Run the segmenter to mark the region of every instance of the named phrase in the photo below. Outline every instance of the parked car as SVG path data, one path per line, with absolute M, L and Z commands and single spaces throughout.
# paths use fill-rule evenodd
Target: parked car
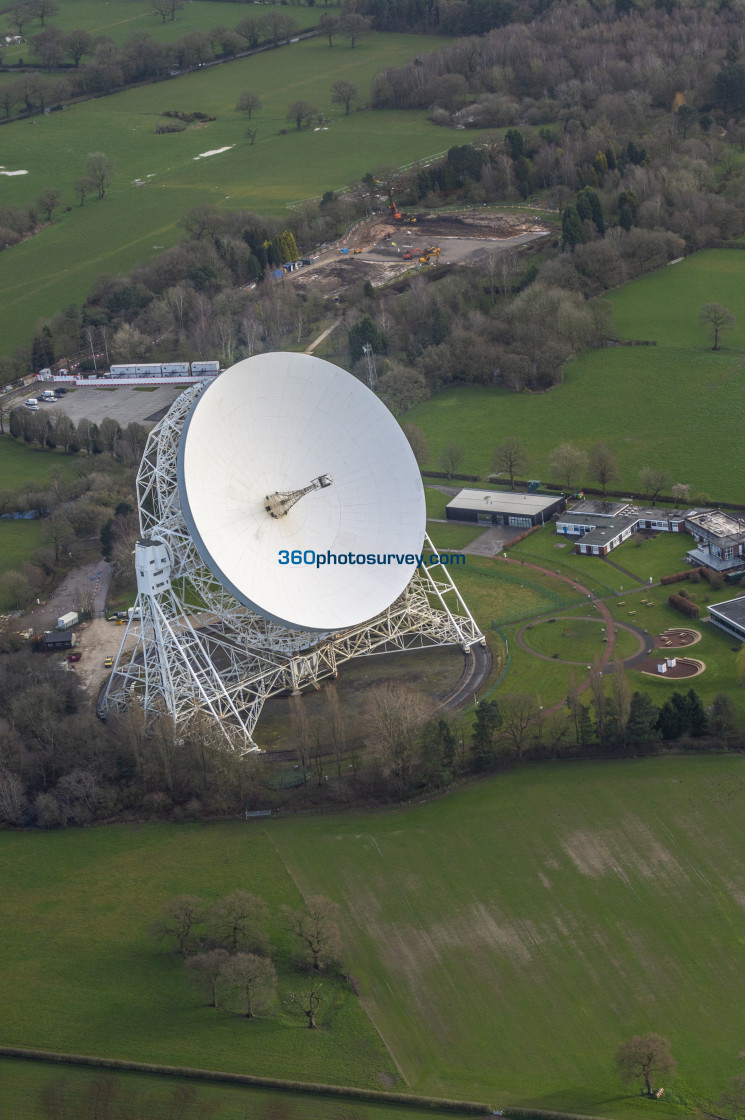
M 110 656 L 105 658 L 104 665 L 105 668 L 109 668 L 113 667 L 113 657 Z
M 81 661 L 82 656 L 82 651 L 74 651 L 67 656 L 67 661 L 72 663 Z

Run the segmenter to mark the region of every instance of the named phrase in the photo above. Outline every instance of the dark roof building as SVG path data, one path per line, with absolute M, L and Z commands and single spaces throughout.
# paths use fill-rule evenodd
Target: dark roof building
M 446 516 L 448 520 L 482 525 L 486 527 L 501 525 L 524 529 L 543 524 L 565 507 L 564 497 L 509 491 L 488 491 L 464 489 L 446 505 Z
M 743 596 L 708 607 L 711 622 L 739 641 L 745 641 L 745 596 Z

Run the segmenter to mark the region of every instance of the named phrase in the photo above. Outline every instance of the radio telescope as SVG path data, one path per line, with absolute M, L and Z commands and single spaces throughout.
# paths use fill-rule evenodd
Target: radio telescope
M 381 401 L 354 376 L 309 354 L 269 353 L 241 361 L 210 383 L 189 387 L 150 433 L 136 481 L 141 535 L 134 549 L 138 596 L 100 709 L 119 710 L 138 698 L 150 719 L 168 713 L 178 729 L 201 711 L 218 721 L 228 744 L 241 751 L 257 749 L 252 734 L 266 698 L 337 675 L 339 664 L 353 657 L 455 643 L 465 652 L 484 639 L 443 565 L 412 564 L 410 558 L 438 555 L 426 534 L 425 500 L 419 469 L 403 432 Z

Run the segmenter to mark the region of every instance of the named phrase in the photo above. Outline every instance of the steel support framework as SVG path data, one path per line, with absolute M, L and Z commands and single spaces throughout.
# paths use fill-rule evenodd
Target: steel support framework
M 485 641 L 444 564 L 419 567 L 404 592 L 387 610 L 358 627 L 322 635 L 285 628 L 244 607 L 222 587 L 201 560 L 181 515 L 177 475 L 177 451 L 184 421 L 203 384 L 186 389 L 149 435 L 137 479 L 140 528 L 143 539 L 165 543 L 171 562 L 170 581 L 157 593 L 140 589 L 107 687 L 99 706 L 100 713 L 122 709 L 136 699 L 151 720 L 168 713 L 177 731 L 200 713 L 209 713 L 219 724 L 228 746 L 242 753 L 258 749 L 252 735 L 266 698 L 288 691 L 296 692 L 338 672 L 338 666 L 351 658 L 426 647 L 457 645 L 468 655 L 472 646 Z M 427 536 L 430 554 L 438 555 Z

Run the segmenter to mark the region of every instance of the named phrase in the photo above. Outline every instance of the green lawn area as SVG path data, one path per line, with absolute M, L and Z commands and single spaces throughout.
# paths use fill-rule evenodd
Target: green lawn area
M 530 457 L 527 475 L 549 481 L 548 458 L 552 449 L 565 439 L 588 451 L 598 442 L 606 442 L 617 458 L 622 477 L 618 488 L 636 488 L 639 468 L 647 464 L 668 469 L 674 481 L 692 484 L 692 494 L 704 492 L 716 500 L 743 500 L 740 476 L 730 465 L 738 459 L 745 414 L 745 322 L 741 293 L 745 275 L 745 253 L 712 249 L 635 281 L 610 294 L 621 336 L 659 339 L 656 347 L 615 348 L 586 352 L 566 365 L 564 383 L 545 394 L 513 394 L 498 388 L 468 387 L 447 390 L 406 413 L 406 419 L 424 430 L 434 465 L 446 442 L 458 442 L 467 450 L 461 469 L 465 473 L 488 474 L 494 446 L 511 434 L 523 439 Z M 708 347 L 705 332 L 696 326 L 701 305 L 713 301 L 724 303 L 738 316 L 738 328 L 725 338 L 727 349 L 714 354 Z
M 484 533 L 484 528 L 453 523 L 447 524 L 429 521 L 427 525 L 427 531 L 436 546 L 441 550 L 450 549 L 462 549 Z
M 198 1117 L 212 1117 L 219 1120 L 304 1120 L 417 1120 L 421 1117 L 463 1116 L 458 1112 L 371 1104 L 283 1092 L 231 1086 L 215 1086 L 195 1081 L 110 1071 L 95 1071 L 36 1062 L 0 1058 L 0 1114 L 30 1120 L 50 1120 L 44 1097 L 53 1087 L 65 1107 L 64 1115 L 80 1120 L 90 1120 L 110 1113 L 102 1113 L 103 1086 L 111 1095 L 111 1105 L 117 1120 L 128 1120 L 141 1117 L 151 1120 L 194 1120 Z
M 576 580 L 592 591 L 601 595 L 611 592 L 616 584 L 618 573 L 599 557 L 581 556 L 573 551 L 577 539 L 557 535 L 555 523 L 551 522 L 509 550 L 508 555 L 511 559 L 523 559 L 527 562 L 540 565 Z
M 0 489 L 7 491 L 22 491 L 46 489 L 55 477 L 71 478 L 77 474 L 79 461 L 76 457 L 35 447 L 31 447 L 22 442 L 15 441 L 8 437 L 0 437 Z
M 206 203 L 281 215 L 289 204 L 342 187 L 382 163 L 403 164 L 441 152 L 454 142 L 455 132 L 431 125 L 425 111 L 354 112 L 346 116 L 331 104 L 331 81 L 342 77 L 357 83 L 364 101 L 373 75 L 382 65 L 398 65 L 445 42 L 436 37 L 375 34 L 352 48 L 340 43 L 330 49 L 324 39 L 312 40 L 78 105 L 37 119 L 34 129 L 24 120 L 3 128 L 3 158 L 7 168 L 28 170 L 28 175 L 4 179 L 4 201 L 27 205 L 51 182 L 63 189 L 65 202 L 74 204 L 73 182 L 82 174 L 88 152 L 102 150 L 116 163 L 117 175 L 105 198 L 59 212 L 54 225 L 0 255 L 0 330 L 6 352 L 28 338 L 38 319 L 83 298 L 97 274 L 125 272 L 181 238 L 176 221 L 194 205 Z M 159 114 L 168 109 L 200 110 L 218 117 L 213 123 L 179 133 L 156 136 L 154 130 Z M 294 99 L 305 99 L 327 112 L 332 120 L 327 131 L 297 130 L 285 120 L 287 108 Z M 254 115 L 259 134 L 253 147 L 245 137 L 246 121 L 234 108 L 239 93 L 246 88 L 260 93 L 264 107 Z M 240 5 L 227 4 L 237 21 L 244 14 Z M 230 149 L 204 159 L 199 154 L 223 148 Z
M 35 551 L 42 545 L 45 527 L 42 520 L 4 520 L 0 521 L 0 576 L 11 570 L 20 569 L 25 562 L 31 560 Z M 8 600 L 0 589 L 0 610 L 7 610 L 12 606 L 12 602 Z
M 549 576 L 506 564 L 498 559 L 467 555 L 466 564 L 454 570 L 454 579 L 471 611 L 482 630 L 488 629 L 493 622 L 499 625 L 531 617 L 567 607 L 586 603 L 586 597 L 572 591 L 569 586 Z
M 3 1004 L 0 1037 L 6 1043 L 283 1076 L 378 1086 L 401 1075 L 412 1091 L 637 1120 L 647 1115 L 650 1105 L 620 1087 L 612 1067 L 616 1046 L 633 1034 L 654 1030 L 670 1038 L 681 1072 L 654 1113 L 680 1117 L 715 1100 L 736 1068 L 745 1022 L 738 978 L 745 966 L 741 902 L 745 888 L 745 782 L 739 757 L 681 757 L 517 768 L 422 805 L 385 811 L 293 817 L 255 824 L 117 826 L 55 833 L 4 833 L 0 848 Z M 182 979 L 180 964 L 149 940 L 146 927 L 161 900 L 181 891 L 213 898 L 239 886 L 263 895 L 273 908 L 320 892 L 341 904 L 346 968 L 359 979 L 362 1003 L 328 980 L 324 1030 L 312 1033 L 283 1013 L 250 1023 L 202 1008 Z M 5 1115 L 43 1082 L 46 1068 L 6 1062 L 0 1101 Z M 337 1111 L 301 1104 L 281 1115 L 344 1117 L 378 1115 L 356 1104 Z M 220 1117 L 244 1117 L 246 1098 L 218 1087 L 198 1093 L 211 1101 L 231 1101 Z M 139 1091 L 156 1092 L 152 1079 L 125 1079 Z M 87 1074 L 50 1070 L 78 1087 Z M 256 1117 L 265 1115 L 261 1101 L 250 1098 Z M 283 989 L 293 982 L 283 967 Z
M 625 542 L 611 553 L 610 559 L 643 580 L 648 581 L 651 575 L 654 582 L 667 575 L 686 570 L 688 566 L 684 558 L 687 552 L 695 546 L 695 540 L 688 534 L 661 532 L 653 539 L 633 538 Z M 619 586 L 629 586 L 628 581 L 623 585 L 623 575 L 618 573 Z
M 530 648 L 538 653 L 553 657 L 557 653 L 559 659 L 585 663 L 591 663 L 597 657 L 601 657 L 605 650 L 606 629 L 600 618 L 591 619 L 565 618 L 560 616 L 552 621 L 547 620 L 533 625 L 523 633 L 523 639 Z
M 425 497 L 426 501 L 427 517 L 442 520 L 446 518 L 446 506 L 452 498 L 435 487 L 425 485 Z

